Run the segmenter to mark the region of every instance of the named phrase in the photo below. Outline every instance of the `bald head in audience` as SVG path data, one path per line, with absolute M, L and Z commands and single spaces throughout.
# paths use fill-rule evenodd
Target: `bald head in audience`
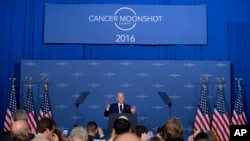
M 119 136 L 116 136 L 118 137 L 113 140 L 115 141 L 140 141 L 140 137 L 139 139 L 135 134 L 131 133 L 125 133 Z
M 17 121 L 16 121 L 12 124 L 11 129 L 11 138 L 15 141 L 27 141 L 29 137 L 29 128 L 27 122 L 24 120 L 19 120 Z

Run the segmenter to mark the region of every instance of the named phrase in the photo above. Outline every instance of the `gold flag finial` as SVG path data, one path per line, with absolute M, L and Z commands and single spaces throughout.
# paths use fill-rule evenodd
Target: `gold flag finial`
M 222 77 L 218 77 L 216 78 L 218 81 L 218 87 L 221 91 L 223 87 L 223 82 L 224 78 Z
M 12 89 L 14 92 L 15 88 L 15 82 L 16 78 L 12 77 L 8 78 L 12 81 Z
M 28 87 L 30 90 L 32 86 L 31 83 L 32 77 L 28 76 L 25 77 L 25 78 L 28 82 Z
M 200 79 L 202 82 L 202 87 L 205 91 L 207 87 L 206 82 L 208 78 L 206 77 L 201 77 Z
M 47 81 L 50 79 L 46 77 L 42 77 L 42 79 L 44 82 L 44 89 L 47 91 L 48 90 L 48 86 Z
M 244 79 L 242 78 L 235 78 L 236 81 L 238 81 L 238 85 L 237 85 L 239 90 L 241 90 L 241 86 L 240 82 Z

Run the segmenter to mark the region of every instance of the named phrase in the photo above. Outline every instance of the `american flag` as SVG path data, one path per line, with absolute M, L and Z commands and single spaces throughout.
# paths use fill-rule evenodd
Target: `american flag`
M 229 139 L 230 132 L 229 129 L 229 120 L 228 113 L 225 100 L 224 97 L 224 93 L 222 88 L 219 88 L 217 94 L 217 98 L 215 104 L 212 120 L 212 129 L 216 135 L 218 140 L 219 141 L 228 141 Z
M 36 134 L 36 127 L 37 127 L 35 119 L 34 106 L 33 104 L 32 91 L 31 85 L 29 84 L 26 97 L 24 108 L 27 114 L 27 120 L 29 127 L 30 133 Z
M 2 129 L 6 132 L 10 130 L 11 125 L 13 122 L 13 113 L 15 113 L 17 108 L 15 93 L 15 89 L 13 84 L 12 86 L 12 90 L 10 95 L 9 108 L 8 106 L 4 122 L 4 129 Z
M 48 84 L 45 84 L 44 89 L 44 93 L 42 97 L 42 99 L 39 115 L 38 120 L 40 120 L 45 117 L 47 117 L 51 118 L 52 116 L 51 112 L 51 108 L 49 100 L 47 85 Z
M 203 130 L 205 131 L 210 130 L 210 121 L 208 109 L 208 103 L 206 93 L 206 89 L 204 88 L 202 88 L 200 99 L 200 101 L 199 101 L 197 110 L 194 123 L 194 129 L 195 131 L 199 130 Z
M 244 110 L 243 97 L 242 99 L 241 89 L 238 90 L 238 95 L 234 105 L 234 108 L 232 118 L 232 125 L 246 125 L 247 123 L 246 116 Z

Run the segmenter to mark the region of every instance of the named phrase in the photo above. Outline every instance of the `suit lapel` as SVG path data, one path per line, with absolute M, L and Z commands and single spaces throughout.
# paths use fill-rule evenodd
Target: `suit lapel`
M 119 110 L 118 103 L 115 104 L 115 109 L 116 113 L 119 113 Z

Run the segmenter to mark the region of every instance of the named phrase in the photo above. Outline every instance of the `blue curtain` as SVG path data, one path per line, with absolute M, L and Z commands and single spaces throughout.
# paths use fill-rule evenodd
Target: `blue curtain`
M 134 1 L 128 0 L 0 0 L 0 65 L 1 69 L 0 74 L 0 128 L 1 128 L 8 103 L 11 84 L 8 78 L 14 76 L 18 78 L 16 84 L 18 95 L 19 89 L 19 81 L 20 59 L 52 60 L 56 59 L 81 60 L 118 60 L 122 59 L 139 60 L 229 60 L 232 64 L 232 77 L 244 77 L 243 83 L 246 85 L 250 83 L 250 77 L 248 73 L 250 70 L 249 56 L 250 52 L 250 0 L 244 0 L 239 1 L 235 0 L 221 0 L 217 1 L 207 0 L 138 0 Z M 118 4 L 173 5 L 192 5 L 203 4 L 207 5 L 208 37 L 208 46 L 186 46 L 182 45 L 162 46 L 122 45 L 96 45 L 74 44 L 43 44 L 43 37 L 44 3 L 84 4 L 102 4 L 109 3 Z M 246 86 L 245 92 L 250 94 L 250 89 Z M 250 103 L 250 96 L 246 95 L 247 102 Z M 250 121 L 250 114 L 247 112 L 248 121 Z M 233 93 L 232 102 L 235 97 Z M 250 109 L 248 105 L 246 109 Z
M 236 77 L 241 77 L 244 79 L 242 85 L 244 93 L 243 92 L 244 101 L 247 113 L 248 113 L 248 122 L 249 120 L 249 110 L 250 110 L 249 106 L 250 97 L 246 94 L 249 94 L 249 87 L 248 85 L 250 78 L 249 72 L 250 68 L 250 55 L 249 57 L 250 51 L 250 23 L 228 23 L 227 26 L 227 30 L 228 52 L 228 56 L 231 61 L 232 67 L 231 72 L 232 70 L 232 81 L 236 82 L 234 83 L 233 83 L 236 87 L 237 83 L 234 79 Z M 236 88 L 232 87 L 232 98 L 231 100 L 233 104 L 235 97 L 237 96 L 237 92 Z

